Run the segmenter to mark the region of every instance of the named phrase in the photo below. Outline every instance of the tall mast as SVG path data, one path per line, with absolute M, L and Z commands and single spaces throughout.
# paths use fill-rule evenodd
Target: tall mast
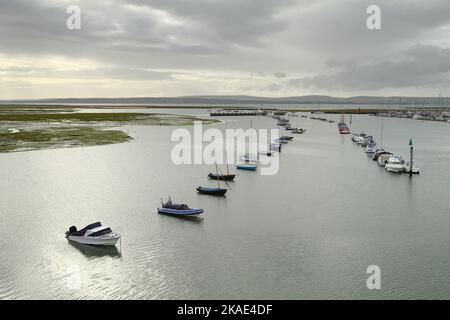
M 381 120 L 381 147 L 383 150 L 383 119 L 384 119 L 382 115 Z
M 250 161 L 250 156 L 252 149 L 252 120 L 250 120 L 251 124 L 250 137 L 250 144 L 249 155 L 249 159 Z
M 220 187 L 220 183 L 219 185 L 220 180 L 220 176 L 218 174 L 218 170 L 217 161 L 215 165 L 216 167 L 216 174 L 218 178 L 217 180 L 218 186 L 219 189 Z
M 227 153 L 225 148 L 225 158 L 227 169 L 227 174 L 229 174 L 229 170 L 227 158 Z

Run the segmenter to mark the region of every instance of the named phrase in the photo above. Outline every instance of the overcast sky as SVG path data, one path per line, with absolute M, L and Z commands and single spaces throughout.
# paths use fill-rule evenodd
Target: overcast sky
M 450 0 L 177 0 L 0 0 L 0 99 L 75 97 L 123 97 L 203 95 L 230 95 L 287 96 L 322 94 L 337 96 L 376 95 L 439 96 L 450 96 Z M 77 4 L 81 9 L 81 30 L 69 30 L 66 26 L 67 6 Z M 381 9 L 381 30 L 370 30 L 366 27 L 367 7 L 376 3 Z

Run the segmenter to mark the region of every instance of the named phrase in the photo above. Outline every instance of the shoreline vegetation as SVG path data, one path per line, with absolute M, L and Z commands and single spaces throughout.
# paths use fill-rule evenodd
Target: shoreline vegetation
M 196 116 L 158 113 L 131 113 L 124 112 L 82 113 L 76 111 L 83 108 L 76 107 L 62 108 L 51 106 L 39 107 L 33 106 L 11 107 L 0 107 L 0 153 L 75 147 L 113 144 L 126 142 L 134 139 L 128 133 L 118 127 L 131 125 L 168 126 L 188 126 L 193 125 L 195 121 L 200 121 L 205 125 L 221 122 L 215 119 L 201 118 Z

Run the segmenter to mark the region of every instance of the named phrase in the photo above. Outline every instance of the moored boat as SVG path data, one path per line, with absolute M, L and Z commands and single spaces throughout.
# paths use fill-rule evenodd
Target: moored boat
M 216 173 L 209 172 L 208 177 L 209 178 L 213 180 L 220 180 L 229 181 L 234 180 L 234 179 L 236 175 L 234 174 L 230 174 L 228 164 L 227 165 L 227 173 L 225 174 L 221 172 L 219 174 L 219 170 L 216 164 Z
M 163 214 L 179 216 L 184 216 L 197 215 L 203 213 L 204 210 L 200 208 L 190 208 L 188 205 L 184 204 L 176 204 L 172 203 L 172 201 L 170 197 L 166 203 L 162 203 L 162 207 L 158 208 L 158 213 Z
M 76 226 L 71 226 L 66 233 L 66 238 L 72 241 L 84 244 L 104 246 L 114 246 L 120 238 L 119 234 L 114 232 L 108 227 L 102 226 L 100 222 L 96 222 L 89 225 L 80 230 L 77 230 Z
M 248 154 L 241 155 L 239 159 L 244 162 L 252 162 L 257 163 L 259 159 L 259 156 L 257 155 L 250 154 L 246 153 Z
M 391 154 L 390 152 L 386 151 L 383 149 L 377 149 L 374 155 L 373 156 L 372 160 L 375 161 L 377 161 L 379 156 L 385 154 Z
M 372 136 L 368 136 L 367 139 L 367 144 L 365 148 L 365 153 L 370 154 L 374 154 L 377 150 L 377 146 L 376 142 Z
M 349 128 L 348 127 L 345 123 L 346 122 L 340 122 L 338 123 L 339 133 L 342 134 L 349 134 L 351 133 Z
M 225 195 L 227 191 L 227 189 L 225 189 L 218 187 L 208 187 L 200 186 L 196 188 L 197 191 L 202 194 L 215 195 Z
M 392 153 L 387 153 L 389 152 L 381 154 L 377 157 L 377 164 L 381 166 L 385 166 L 389 160 L 393 155 Z
M 387 164 L 385 166 L 386 171 L 390 172 L 399 173 L 403 172 L 405 167 L 405 163 L 403 159 L 400 157 L 390 157 L 388 160 Z
M 241 163 L 236 165 L 236 169 L 240 170 L 255 171 L 256 171 L 257 167 L 257 165 L 252 163 Z
M 195 189 L 199 192 L 199 193 L 213 195 L 225 195 L 225 194 L 227 191 L 227 189 L 224 189 L 220 187 L 220 180 L 223 180 L 221 179 L 214 179 L 217 180 L 217 187 L 208 187 L 200 186 Z M 219 174 L 218 166 L 216 163 L 216 176 L 220 175 Z
M 287 144 L 288 142 L 288 140 L 280 138 L 278 138 L 274 140 L 275 143 L 280 144 Z
M 213 180 L 220 180 L 229 181 L 234 180 L 234 179 L 236 175 L 234 174 L 223 174 L 209 173 L 207 177 Z
M 302 128 L 298 129 L 296 127 L 293 131 L 292 129 L 292 133 L 295 134 L 302 134 L 307 130 Z

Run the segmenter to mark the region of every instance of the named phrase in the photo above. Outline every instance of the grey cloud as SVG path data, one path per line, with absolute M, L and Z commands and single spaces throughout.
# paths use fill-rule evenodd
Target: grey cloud
M 84 74 L 72 71 L 39 69 L 22 66 L 1 72 L 0 76 L 20 77 L 26 75 L 38 77 L 44 76 L 95 79 L 102 77 L 127 80 L 172 80 L 175 72 L 226 71 L 234 81 L 244 74 L 264 75 L 266 83 L 251 90 L 279 92 L 285 89 L 320 88 L 325 91 L 340 87 L 348 90 L 389 88 L 413 86 L 428 86 L 446 82 L 448 75 L 448 51 L 435 45 L 438 39 L 442 45 L 450 46 L 449 40 L 442 34 L 450 26 L 450 0 L 421 1 L 417 0 L 376 0 L 382 11 L 382 30 L 370 31 L 366 28 L 366 7 L 374 2 L 367 0 L 336 1 L 332 0 L 145 0 L 80 0 L 76 2 L 82 7 L 82 30 L 72 31 L 65 28 L 66 8 L 70 1 L 40 0 L 2 0 L 0 4 L 0 55 L 34 57 L 47 55 L 89 59 L 103 66 Z M 193 80 L 187 87 L 197 89 Z
M 375 90 L 386 88 L 426 86 L 430 86 L 445 83 L 450 83 L 450 49 L 445 49 L 433 46 L 427 46 L 419 45 L 411 47 L 407 50 L 399 54 L 399 58 L 394 61 L 385 61 L 374 63 L 365 64 L 351 63 L 344 65 L 336 72 L 331 74 L 321 74 L 309 77 L 291 79 L 286 83 L 290 86 L 297 87 L 327 88 Z
M 235 43 L 246 46 L 256 44 L 263 37 L 265 37 L 284 29 L 290 22 L 277 17 L 277 13 L 290 7 L 300 1 L 296 0 L 232 0 L 222 1 L 192 0 L 188 1 L 182 0 L 153 0 L 149 1 L 135 0 L 129 0 L 129 2 L 136 4 L 166 11 L 176 16 L 186 19 L 199 27 L 203 35 L 208 37 L 217 41 L 225 41 L 229 43 Z

